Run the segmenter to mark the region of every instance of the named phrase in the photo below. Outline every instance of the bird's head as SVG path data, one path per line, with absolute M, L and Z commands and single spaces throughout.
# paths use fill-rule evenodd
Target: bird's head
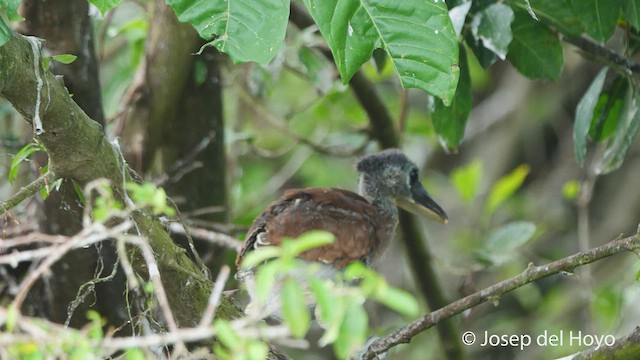
M 447 224 L 448 218 L 445 212 L 430 196 L 420 182 L 419 170 L 416 165 L 397 149 L 390 149 L 363 158 L 358 162 L 357 169 L 360 175 L 360 193 L 372 202 L 389 200 L 402 208 L 415 214 L 432 218 Z

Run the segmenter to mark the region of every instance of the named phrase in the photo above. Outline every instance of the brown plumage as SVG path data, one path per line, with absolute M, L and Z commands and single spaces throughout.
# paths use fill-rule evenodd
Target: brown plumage
M 266 245 L 279 245 L 283 238 L 295 238 L 311 230 L 323 230 L 331 232 L 336 238 L 334 243 L 302 253 L 300 258 L 312 261 L 319 261 L 341 269 L 351 262 L 359 260 L 369 263 L 382 249 L 390 231 L 396 226 L 389 218 L 379 217 L 377 209 L 363 197 L 350 191 L 336 188 L 308 188 L 287 190 L 281 198 L 270 205 L 254 222 L 249 231 L 243 247 L 236 260 L 236 265 L 240 265 L 244 255 L 252 249 Z M 268 240 L 261 240 L 268 235 Z
M 332 188 L 314 188 L 287 190 L 284 196 L 274 202 L 255 220 L 248 233 L 242 248 L 237 257 L 236 263 L 239 267 L 244 256 L 255 248 L 268 245 L 279 245 L 284 237 L 295 238 L 310 230 L 325 230 L 335 235 L 336 241 L 332 244 L 307 251 L 299 256 L 304 260 L 321 262 L 340 270 L 352 261 L 362 261 L 369 265 L 379 257 L 393 238 L 398 220 L 398 212 L 396 205 L 418 214 L 430 216 L 446 223 L 447 217 L 444 211 L 432 200 L 419 181 L 418 168 L 398 150 L 392 149 L 368 156 L 360 160 L 357 167 L 360 177 L 359 187 L 360 195 L 347 190 Z

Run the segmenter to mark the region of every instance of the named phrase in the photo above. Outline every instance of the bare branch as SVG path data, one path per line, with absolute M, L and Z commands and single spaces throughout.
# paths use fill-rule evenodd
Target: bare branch
M 633 236 L 612 241 L 604 245 L 581 252 L 545 265 L 537 266 L 530 264 L 528 268 L 517 276 L 507 279 L 436 310 L 424 315 L 419 319 L 388 335 L 375 341 L 364 355 L 364 359 L 374 359 L 377 355 L 385 352 L 389 349 L 402 343 L 407 343 L 416 335 L 436 325 L 442 321 L 480 304 L 499 297 L 507 293 L 534 281 L 563 272 L 571 273 L 576 268 L 625 251 L 634 251 L 640 249 L 640 233 Z

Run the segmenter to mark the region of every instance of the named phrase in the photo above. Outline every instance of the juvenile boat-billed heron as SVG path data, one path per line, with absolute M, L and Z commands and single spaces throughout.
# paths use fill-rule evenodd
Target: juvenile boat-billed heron
M 249 230 L 241 250 L 237 256 L 236 263 L 239 267 L 245 255 L 251 251 L 260 247 L 270 245 L 278 246 L 284 238 L 296 238 L 310 230 L 322 230 L 332 233 L 336 242 L 304 252 L 299 257 L 307 261 L 319 262 L 332 269 L 341 270 L 351 262 L 362 261 L 368 266 L 375 262 L 385 250 L 394 237 L 398 221 L 398 206 L 418 215 L 430 217 L 447 224 L 448 219 L 446 213 L 430 196 L 421 183 L 417 166 L 398 150 L 392 149 L 362 158 L 357 165 L 359 176 L 359 195 L 351 191 L 335 188 L 309 188 L 288 190 L 281 198 L 270 204 L 267 208 L 253 223 Z M 241 270 L 236 276 L 239 280 L 248 280 L 247 276 L 253 277 L 253 269 Z M 248 282 L 247 287 L 252 298 L 254 298 Z

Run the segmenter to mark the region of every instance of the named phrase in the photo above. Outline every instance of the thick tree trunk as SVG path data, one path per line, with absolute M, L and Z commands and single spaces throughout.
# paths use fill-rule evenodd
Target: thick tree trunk
M 96 56 L 94 51 L 93 32 L 89 15 L 88 1 L 82 0 L 72 0 L 61 2 L 53 0 L 36 1 L 32 0 L 24 0 L 20 9 L 25 21 L 18 24 L 18 30 L 25 35 L 31 35 L 45 40 L 44 50 L 52 55 L 71 54 L 78 56 L 72 64 L 62 64 L 54 61 L 50 61 L 50 69 L 55 74 L 63 76 L 65 85 L 73 95 L 73 99 L 89 117 L 100 124 L 104 124 L 104 119 Z M 69 305 L 75 301 L 80 286 L 97 277 L 103 277 L 109 274 L 115 262 L 115 248 L 110 244 L 105 243 L 100 249 L 94 247 L 86 249 L 79 249 L 70 253 L 54 266 L 52 275 L 41 293 L 50 299 L 44 310 L 53 321 L 64 323 L 69 315 Z M 70 181 L 65 181 L 58 191 L 52 192 L 40 209 L 39 220 L 40 230 L 45 233 L 71 236 L 81 230 L 81 205 Z M 78 327 L 86 323 L 85 312 L 92 307 L 107 318 L 110 325 L 119 326 L 126 320 L 124 312 L 117 309 L 126 306 L 122 294 L 125 289 L 123 276 L 118 276 L 107 283 L 98 283 L 85 288 L 88 297 L 79 303 L 70 324 Z M 32 302 L 44 302 L 43 297 L 33 296 Z M 47 160 L 41 157 L 41 166 L 45 165 Z

